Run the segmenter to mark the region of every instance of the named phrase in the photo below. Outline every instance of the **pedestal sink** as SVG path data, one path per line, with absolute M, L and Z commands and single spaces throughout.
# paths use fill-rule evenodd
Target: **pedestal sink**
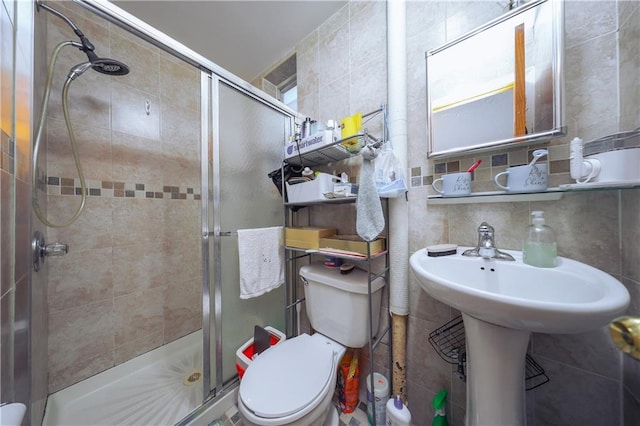
M 456 255 L 429 258 L 425 249 L 415 252 L 410 258 L 410 264 L 422 288 L 434 298 L 461 311 L 465 327 L 467 351 L 467 426 L 525 425 L 525 356 L 531 332 L 552 333 L 580 333 L 602 327 L 624 312 L 629 303 L 629 293 L 623 285 L 609 274 L 577 261 L 559 257 L 557 268 L 537 268 L 523 263 L 521 252 L 504 250 L 516 259 L 510 261 L 461 256 L 466 248 L 458 248 Z

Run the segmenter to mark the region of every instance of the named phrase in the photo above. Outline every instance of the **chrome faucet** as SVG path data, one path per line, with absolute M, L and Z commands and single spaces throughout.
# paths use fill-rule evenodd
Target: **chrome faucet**
M 510 254 L 500 251 L 495 247 L 494 228 L 485 222 L 482 222 L 478 229 L 478 243 L 476 248 L 466 250 L 461 254 L 465 256 L 480 257 L 487 259 L 495 259 L 515 261 L 515 259 Z

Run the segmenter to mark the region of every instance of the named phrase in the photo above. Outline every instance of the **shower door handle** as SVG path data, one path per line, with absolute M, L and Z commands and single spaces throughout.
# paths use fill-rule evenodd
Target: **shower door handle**
M 44 246 L 45 256 L 63 256 L 67 254 L 69 250 L 69 246 L 65 243 L 55 242 L 57 243 L 47 244 Z
M 217 231 L 219 232 L 213 231 L 207 231 L 209 232 L 204 232 L 203 235 L 206 238 L 211 236 L 226 237 L 233 236 L 235 232 L 231 231 Z
M 51 244 L 46 244 L 44 234 L 37 230 L 34 234 L 32 241 L 33 263 L 34 270 L 38 273 L 45 261 L 45 256 L 63 256 L 67 254 L 69 250 L 68 244 L 58 242 Z

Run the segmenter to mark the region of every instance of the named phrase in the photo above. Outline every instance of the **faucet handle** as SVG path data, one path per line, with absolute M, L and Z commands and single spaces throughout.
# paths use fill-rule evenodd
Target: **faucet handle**
M 485 222 L 482 222 L 478 229 L 479 234 L 493 234 L 495 230 L 492 226 Z
M 477 246 L 478 248 L 482 247 L 486 247 L 491 248 L 495 246 L 494 237 L 494 232 L 495 232 L 494 228 L 485 222 L 482 222 L 478 229 L 478 242 Z

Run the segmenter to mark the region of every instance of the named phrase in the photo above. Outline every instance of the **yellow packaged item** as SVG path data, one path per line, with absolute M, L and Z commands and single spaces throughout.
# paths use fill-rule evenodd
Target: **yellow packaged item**
M 359 386 L 359 378 L 358 349 L 349 348 L 340 362 L 338 372 L 337 391 L 340 408 L 343 413 L 353 413 L 358 406 Z
M 342 118 L 340 121 L 341 129 L 341 138 L 344 139 L 350 136 L 358 134 L 362 129 L 362 113 L 356 113 L 354 115 Z M 361 145 L 358 138 L 351 138 L 341 143 L 348 151 L 355 153 L 360 151 Z

